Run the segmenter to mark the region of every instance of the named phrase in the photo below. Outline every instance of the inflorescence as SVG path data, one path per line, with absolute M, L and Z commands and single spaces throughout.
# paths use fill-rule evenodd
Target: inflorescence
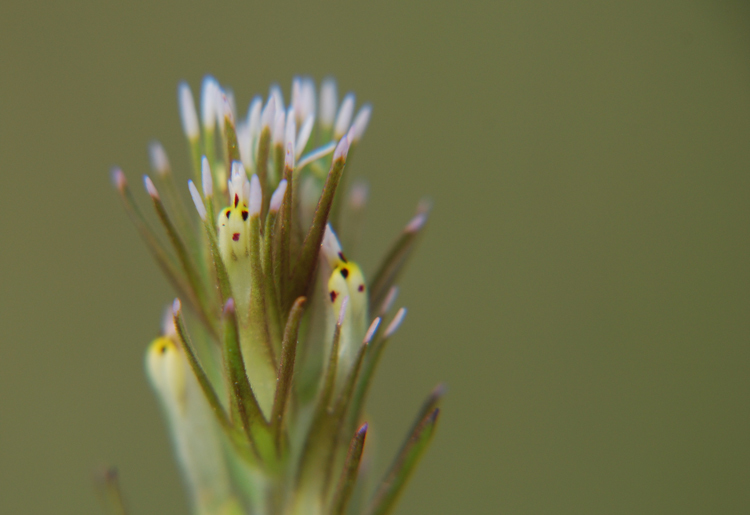
M 193 175 L 187 186 L 195 209 L 189 209 L 184 187 L 178 184 L 163 146 L 155 142 L 148 149 L 155 178 L 144 176 L 144 184 L 162 229 L 158 234 L 138 206 L 120 169 L 112 173 L 126 210 L 179 297 L 166 311 L 161 335 L 147 348 L 146 371 L 162 406 L 194 512 L 201 515 L 256 514 L 260 515 L 387 514 L 434 432 L 442 388 L 437 386 L 424 404 L 407 439 L 380 484 L 368 489 L 363 408 L 374 370 L 387 343 L 405 318 L 405 308 L 394 310 L 398 278 L 427 220 L 427 209 L 421 204 L 368 282 L 357 263 L 349 259 L 358 240 L 368 189 L 360 182 L 346 189 L 353 155 L 369 123 L 372 108 L 366 103 L 355 116 L 355 97 L 350 92 L 339 103 L 335 81 L 325 79 L 316 102 L 315 84 L 310 78 L 294 78 L 288 107 L 278 86 L 272 86 L 267 99 L 253 98 L 246 117 L 238 119 L 233 95 L 210 76 L 203 80 L 199 117 L 189 85 L 180 83 L 178 94 L 183 129 L 188 141 Z

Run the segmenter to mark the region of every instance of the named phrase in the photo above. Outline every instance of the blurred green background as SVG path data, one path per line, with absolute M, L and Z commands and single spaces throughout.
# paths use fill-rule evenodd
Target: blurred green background
M 336 75 L 340 88 L 374 104 L 374 116 L 352 171 L 372 183 L 367 238 L 360 259 L 369 270 L 425 193 L 435 204 L 430 229 L 400 286 L 410 316 L 382 362 L 369 408 L 376 430 L 371 441 L 387 459 L 394 453 L 424 395 L 441 379 L 450 385 L 437 436 L 399 506 L 397 514 L 750 513 L 750 7 L 743 1 L 350 2 L 5 2 L 0 3 L 0 242 L 0 514 L 99 513 L 90 472 L 101 464 L 117 464 L 132 514 L 183 514 L 186 504 L 161 417 L 144 375 L 141 357 L 173 295 L 127 218 L 109 181 L 110 166 L 120 164 L 140 194 L 140 175 L 148 170 L 147 142 L 154 137 L 164 142 L 175 168 L 185 170 L 188 162 L 177 110 L 176 85 L 186 78 L 196 91 L 205 72 L 234 88 L 240 107 L 277 80 L 287 95 L 293 74 Z

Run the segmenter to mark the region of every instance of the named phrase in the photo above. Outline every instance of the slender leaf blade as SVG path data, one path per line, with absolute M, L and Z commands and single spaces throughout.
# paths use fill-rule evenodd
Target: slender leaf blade
M 366 511 L 366 515 L 387 515 L 393 508 L 406 483 L 410 477 L 416 465 L 429 444 L 433 435 L 440 409 L 436 408 L 419 421 L 407 440 L 402 447 L 394 462 L 381 483 L 378 487 L 370 504 Z
M 347 455 L 340 478 L 332 499 L 330 511 L 331 515 L 344 515 L 350 498 L 356 484 L 359 470 L 359 466 L 363 452 L 368 425 L 366 422 L 356 432 L 350 443 Z

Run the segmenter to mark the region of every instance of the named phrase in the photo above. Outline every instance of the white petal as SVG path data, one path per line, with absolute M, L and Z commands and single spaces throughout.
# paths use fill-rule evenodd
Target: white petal
M 160 198 L 157 190 L 151 179 L 146 175 L 144 175 L 144 184 L 147 191 L 150 196 L 155 199 L 159 199 Z
M 347 156 L 350 147 L 350 143 L 349 136 L 345 135 L 338 143 L 334 152 L 333 159 L 335 161 L 341 159 L 345 160 Z
M 337 106 L 337 85 L 335 79 L 331 78 L 325 78 L 321 84 L 320 97 L 320 104 L 319 108 L 320 112 L 320 123 L 323 128 L 330 129 L 333 125 L 336 114 Z
M 357 115 L 353 123 L 353 142 L 355 143 L 359 141 L 364 134 L 369 123 L 371 115 L 372 108 L 370 104 L 365 104 L 360 110 Z
M 396 314 L 394 318 L 389 325 L 384 334 L 384 337 L 387 338 L 391 336 L 399 328 L 403 321 L 405 317 L 406 313 L 406 309 L 402 307 Z
M 341 246 L 335 233 L 329 222 L 326 227 L 321 245 L 321 251 L 332 269 L 334 268 L 344 260 L 344 257 Z
M 203 221 L 206 221 L 207 215 L 206 209 L 201 198 L 199 193 L 195 185 L 192 180 L 188 180 L 188 185 L 191 196 L 199 215 Z
M 276 101 L 274 97 L 270 96 L 266 105 L 263 110 L 261 118 L 262 130 L 268 129 L 272 129 L 275 119 L 276 105 Z
M 321 158 L 333 152 L 337 145 L 336 142 L 331 142 L 328 144 L 313 150 L 301 158 L 297 164 L 297 169 L 301 169 L 308 164 Z
M 202 185 L 204 197 L 211 197 L 213 194 L 213 179 L 209 163 L 207 157 L 203 156 L 201 165 L 201 173 Z
M 153 141 L 149 146 L 149 156 L 151 168 L 159 175 L 162 176 L 166 174 L 170 171 L 170 164 L 166 153 L 161 143 L 157 141 Z
M 363 343 L 368 344 L 370 343 L 381 322 L 381 318 L 377 317 L 371 324 L 368 329 L 366 333 L 364 338 Z
M 189 86 L 186 82 L 181 82 L 178 88 L 178 97 L 183 130 L 188 139 L 192 141 L 199 137 L 199 125 L 193 96 Z
M 423 227 L 426 222 L 427 218 L 427 213 L 422 212 L 424 213 L 420 213 L 413 217 L 404 229 L 404 232 L 411 233 L 415 233 L 419 231 Z
M 314 125 L 314 115 L 310 114 L 304 122 L 299 132 L 295 145 L 295 156 L 298 160 L 307 145 L 310 136 Z
M 296 138 L 296 119 L 294 110 L 290 107 L 287 112 L 285 126 L 284 147 L 287 148 L 290 143 L 294 145 Z
M 279 144 L 283 145 L 285 129 L 286 116 L 284 110 L 278 110 L 277 108 L 275 119 L 272 135 L 272 141 L 274 145 Z
M 279 210 L 285 194 L 287 186 L 287 181 L 284 179 L 282 179 L 273 194 L 271 198 L 270 203 L 269 210 L 273 212 L 277 212 Z
M 262 205 L 262 192 L 258 176 L 254 174 L 250 180 L 249 205 L 248 207 L 251 217 L 260 213 Z
M 123 192 L 127 186 L 127 182 L 124 174 L 120 168 L 115 167 L 111 171 L 111 177 L 113 183 L 119 191 Z
M 208 75 L 203 79 L 201 99 L 201 117 L 204 129 L 211 131 L 215 129 L 217 117 L 217 108 L 219 87 L 217 82 L 212 76 Z
M 349 129 L 354 110 L 355 98 L 354 93 L 350 93 L 345 96 L 339 109 L 335 124 L 334 133 L 334 139 L 339 140 Z
M 277 84 L 273 84 L 270 88 L 270 93 L 269 91 L 270 96 L 274 97 L 275 101 L 276 109 L 284 111 L 285 110 L 284 103 L 283 95 L 280 86 Z
M 313 79 L 309 77 L 302 78 L 301 93 L 301 113 L 300 111 L 299 121 L 305 120 L 310 116 L 315 116 L 315 83 Z
M 301 103 L 302 100 L 301 95 L 301 77 L 294 77 L 292 84 L 291 103 L 290 108 L 293 112 L 296 119 L 300 120 L 302 106 Z

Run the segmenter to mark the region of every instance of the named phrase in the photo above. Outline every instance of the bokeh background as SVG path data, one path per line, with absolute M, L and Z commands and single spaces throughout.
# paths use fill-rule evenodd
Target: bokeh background
M 117 464 L 132 514 L 184 514 L 187 508 L 163 423 L 143 373 L 142 357 L 172 294 L 126 217 L 108 180 L 111 165 L 121 165 L 138 191 L 141 174 L 148 171 L 147 142 L 158 137 L 183 175 L 188 163 L 177 110 L 176 84 L 186 78 L 196 91 L 205 72 L 234 88 L 240 107 L 277 80 L 287 95 L 293 74 L 336 75 L 342 93 L 351 90 L 374 105 L 374 116 L 352 171 L 372 184 L 367 238 L 359 258 L 369 270 L 425 194 L 435 202 L 430 227 L 400 286 L 410 315 L 381 365 L 369 409 L 376 432 L 372 442 L 386 458 L 394 453 L 424 395 L 441 379 L 450 386 L 438 432 L 396 514 L 452 514 L 749 513 L 750 509 L 750 12 L 747 2 L 722 0 L 431 2 L 34 2 L 3 0 L 0 11 L 0 514 L 97 514 L 100 508 L 91 486 L 91 471 L 103 464 Z

